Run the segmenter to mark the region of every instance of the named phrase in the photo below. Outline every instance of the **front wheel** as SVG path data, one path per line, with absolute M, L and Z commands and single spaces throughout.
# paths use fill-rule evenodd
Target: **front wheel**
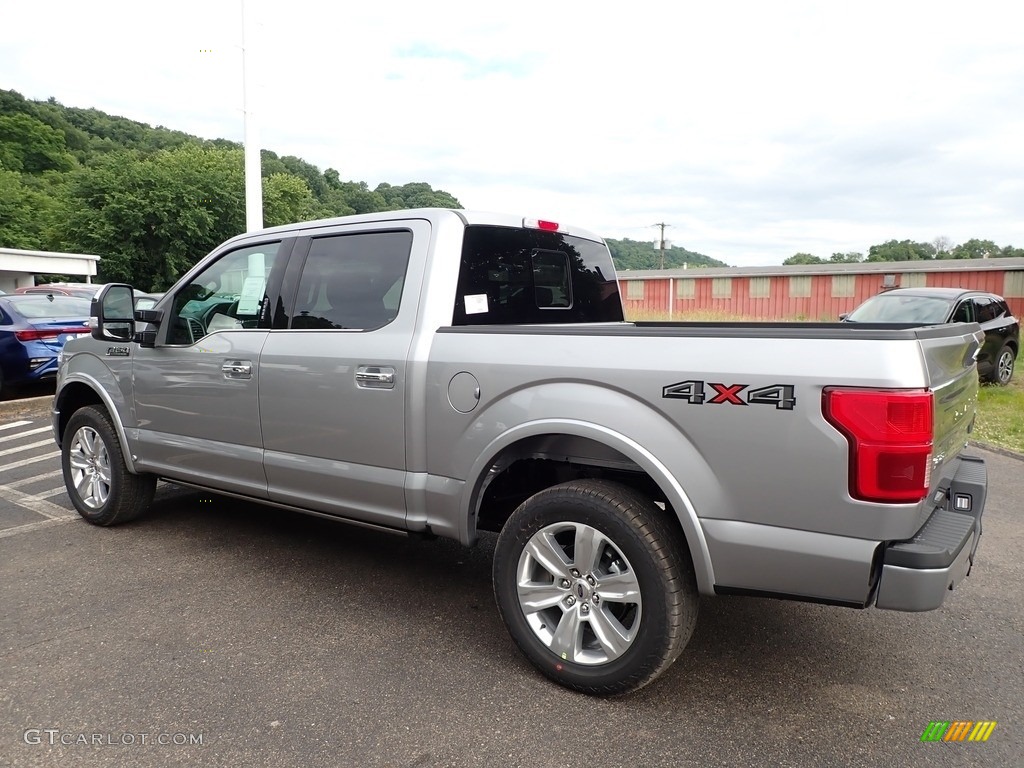
M 107 526 L 132 520 L 148 507 L 154 495 L 156 478 L 150 475 L 137 475 L 129 472 L 110 417 L 101 407 L 87 406 L 76 411 L 69 420 L 62 443 L 62 466 L 66 488 L 73 504 L 82 517 L 94 525 Z
M 562 484 L 540 492 L 521 504 L 506 523 L 496 545 L 493 573 L 497 605 L 510 634 L 529 660 L 546 676 L 567 687 L 590 694 L 613 695 L 636 690 L 659 676 L 679 655 L 692 634 L 697 614 L 697 593 L 692 563 L 683 535 L 673 520 L 645 496 L 625 485 L 601 480 L 582 480 Z

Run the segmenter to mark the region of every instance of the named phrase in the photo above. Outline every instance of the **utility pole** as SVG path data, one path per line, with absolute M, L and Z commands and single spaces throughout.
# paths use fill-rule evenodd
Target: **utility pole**
M 254 76 L 247 66 L 253 64 L 252 53 L 246 46 L 247 37 L 245 8 L 246 0 L 241 0 L 243 102 L 244 136 L 244 165 L 246 217 L 246 232 L 263 229 L 263 212 L 261 166 L 261 157 L 256 120 L 254 116 L 255 87 Z M 253 35 L 250 30 L 249 40 L 251 45 Z
M 658 245 L 660 253 L 660 269 L 664 270 L 664 261 L 666 242 L 664 235 L 664 231 L 666 227 L 671 225 L 662 222 L 651 225 L 660 228 L 660 236 L 658 241 Z

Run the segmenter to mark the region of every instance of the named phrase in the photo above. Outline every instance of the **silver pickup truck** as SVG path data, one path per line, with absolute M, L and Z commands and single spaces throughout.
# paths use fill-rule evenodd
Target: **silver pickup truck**
M 104 526 L 132 519 L 149 505 L 158 479 L 352 523 L 475 544 L 483 531 L 497 532 L 492 576 L 498 609 L 514 641 L 541 672 L 565 686 L 597 695 L 628 692 L 653 680 L 677 658 L 693 632 L 700 595 L 753 594 L 850 606 L 915 611 L 935 609 L 970 569 L 979 539 L 988 478 L 983 460 L 962 454 L 974 422 L 978 381 L 974 364 L 982 334 L 975 324 L 922 327 L 791 323 L 709 324 L 625 322 L 610 254 L 600 237 L 559 223 L 453 210 L 411 210 L 304 223 L 236 236 L 202 260 L 150 310 L 134 310 L 131 286 L 108 284 L 94 301 L 92 334 L 66 344 L 51 418 L 70 498 L 85 520 Z

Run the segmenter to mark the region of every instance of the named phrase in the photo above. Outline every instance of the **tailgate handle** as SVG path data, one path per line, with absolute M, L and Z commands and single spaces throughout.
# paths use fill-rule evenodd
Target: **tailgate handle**
M 982 346 L 977 335 L 974 335 L 968 345 L 963 361 L 963 367 L 967 368 L 975 364 L 982 350 Z
M 393 389 L 395 385 L 395 369 L 390 367 L 368 366 L 361 366 L 356 371 L 355 378 L 357 386 L 362 388 Z

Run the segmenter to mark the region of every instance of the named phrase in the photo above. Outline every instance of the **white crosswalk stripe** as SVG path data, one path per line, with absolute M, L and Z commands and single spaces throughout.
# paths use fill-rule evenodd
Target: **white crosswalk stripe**
M 38 493 L 31 495 L 31 498 L 38 499 L 46 499 L 66 493 L 67 491 L 66 487 L 62 486 L 60 487 Z
M 8 464 L 0 465 L 0 472 L 11 470 L 30 464 L 54 458 L 60 456 L 60 450 L 25 459 Z
M 76 513 L 32 494 L 26 494 L 14 489 L 4 486 L 0 486 L 0 498 L 10 501 L 22 507 L 38 513 L 46 517 L 55 519 L 70 516 L 74 517 Z
M 56 470 L 41 475 L 37 475 L 4 484 L 9 488 L 16 488 L 54 478 L 62 477 L 62 470 Z
M 10 442 L 23 437 L 46 432 L 52 432 L 52 427 L 41 427 L 29 431 L 0 436 L 0 443 Z
M 0 425 L 0 444 L 5 446 L 0 451 L 0 457 L 7 456 L 14 460 L 0 465 L 0 502 L 34 513 L 38 516 L 34 521 L 22 522 L 17 518 L 9 521 L 15 524 L 7 528 L 0 528 L 1 539 L 80 519 L 79 515 L 70 507 L 55 503 L 49 500 L 65 493 L 59 462 L 60 450 L 45 450 L 56 447 L 52 438 L 20 444 L 14 444 L 20 440 L 51 432 L 51 427 L 40 420 L 19 420 Z M 40 465 L 38 474 L 6 482 L 2 481 L 16 469 Z M 42 449 L 42 454 L 30 455 Z
M 28 532 L 61 524 L 73 522 L 82 519 L 76 515 L 74 516 L 59 518 L 51 518 L 6 529 L 0 530 L 0 539 L 6 538 Z
M 54 445 L 54 442 L 51 438 L 50 440 L 44 440 L 8 449 L 0 450 L 0 456 L 3 456 L 25 451 L 35 448 L 50 445 Z

